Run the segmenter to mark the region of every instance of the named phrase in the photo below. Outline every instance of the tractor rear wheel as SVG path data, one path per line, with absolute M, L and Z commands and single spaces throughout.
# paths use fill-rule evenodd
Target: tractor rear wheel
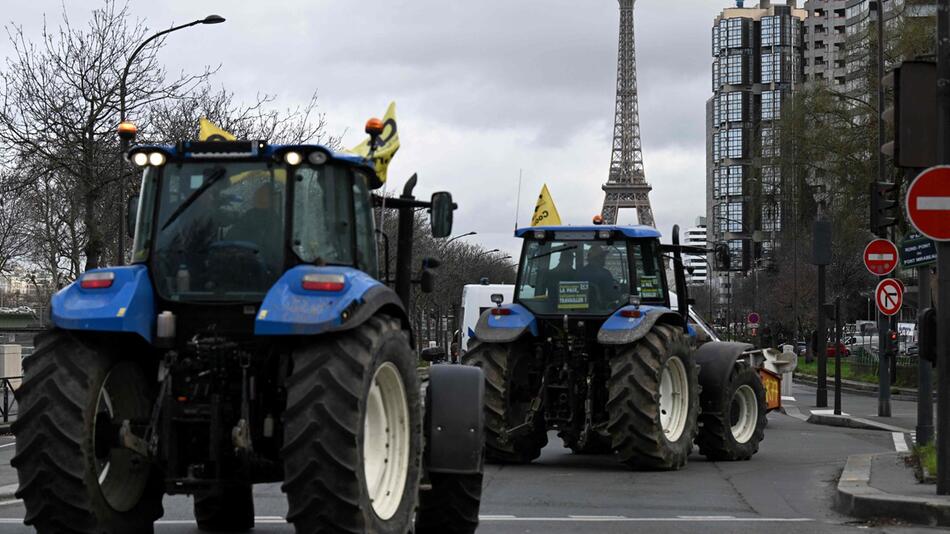
M 284 415 L 284 445 L 282 450 L 285 478 L 282 488 L 287 495 L 289 507 L 287 519 L 300 534 L 346 531 L 403 534 L 410 529 L 417 502 L 422 456 L 422 416 L 420 384 L 416 369 L 417 359 L 409 344 L 408 336 L 397 319 L 380 314 L 353 330 L 319 337 L 292 352 L 292 373 L 287 381 L 287 403 Z
M 712 461 L 725 461 L 748 460 L 758 451 L 759 443 L 764 437 L 764 429 L 767 424 L 765 390 L 756 370 L 745 364 L 736 362 L 727 382 L 720 392 L 721 396 L 716 405 L 722 408 L 716 412 L 704 413 L 700 416 L 701 426 L 696 441 L 702 454 Z
M 194 513 L 199 530 L 206 532 L 241 532 L 253 529 L 254 525 L 254 505 L 251 485 L 247 484 L 220 487 L 207 492 L 194 495 Z
M 431 489 L 420 494 L 420 500 L 415 523 L 414 534 L 440 534 L 444 533 L 463 534 L 473 534 L 478 526 L 483 477 L 482 473 L 470 474 L 429 473 Z
M 528 368 L 530 353 L 519 349 L 517 344 L 479 343 L 463 355 L 463 364 L 481 367 L 485 376 L 485 392 L 484 396 L 485 414 L 486 460 L 495 463 L 528 463 L 540 456 L 541 450 L 548 442 L 542 412 L 536 413 L 532 427 L 514 437 L 508 437 L 508 430 L 524 423 L 530 408 L 531 399 L 538 392 L 529 384 Z
M 16 494 L 26 505 L 25 524 L 34 526 L 39 533 L 152 533 L 154 521 L 162 515 L 162 480 L 147 459 L 119 445 L 118 434 L 123 420 L 148 420 L 152 403 L 148 392 L 153 390 L 139 362 L 122 358 L 114 343 L 97 343 L 69 332 L 56 329 L 36 336 L 36 350 L 24 360 L 24 381 L 15 392 L 20 414 L 11 428 L 16 437 L 16 454 L 10 464 L 17 469 L 20 484 Z
M 613 449 L 621 462 L 633 468 L 664 470 L 676 470 L 685 466 L 696 434 L 699 403 L 698 369 L 693 362 L 690 346 L 682 329 L 670 325 L 658 324 L 637 342 L 620 348 L 611 360 L 611 375 L 608 381 L 609 395 L 607 406 Z

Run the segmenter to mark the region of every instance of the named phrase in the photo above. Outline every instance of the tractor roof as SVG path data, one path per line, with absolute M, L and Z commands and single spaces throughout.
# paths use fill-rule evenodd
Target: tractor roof
M 588 225 L 584 226 L 541 226 L 520 228 L 515 231 L 515 237 L 521 238 L 530 236 L 529 232 L 537 231 L 556 232 L 594 232 L 606 230 L 620 232 L 626 237 L 633 238 L 658 238 L 662 236 L 659 231 L 652 227 L 639 225 Z
M 310 153 L 319 151 L 325 153 L 329 159 L 364 167 L 372 176 L 378 180 L 373 164 L 364 157 L 344 152 L 336 151 L 323 145 L 313 144 L 269 144 L 265 141 L 182 141 L 175 145 L 136 145 L 129 151 L 129 155 L 139 152 L 163 152 L 169 161 L 197 161 L 213 159 L 224 159 L 237 161 L 278 159 L 288 152 L 292 151 L 301 153 L 305 159 Z M 369 186 L 374 189 L 382 185 L 380 181 Z

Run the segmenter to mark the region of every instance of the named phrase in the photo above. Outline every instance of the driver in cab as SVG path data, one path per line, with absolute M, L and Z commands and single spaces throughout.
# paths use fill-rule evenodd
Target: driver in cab
M 604 305 L 614 299 L 619 288 L 617 283 L 612 274 L 605 266 L 607 253 L 603 246 L 599 245 L 594 245 L 587 251 L 587 264 L 578 271 L 579 279 L 589 282 L 594 289 L 593 294 L 599 297 L 602 302 L 599 304 Z

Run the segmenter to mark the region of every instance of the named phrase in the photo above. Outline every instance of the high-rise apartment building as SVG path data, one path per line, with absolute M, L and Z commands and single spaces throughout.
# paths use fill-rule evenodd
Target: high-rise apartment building
M 770 256 L 783 223 L 781 198 L 783 179 L 776 158 L 780 157 L 777 130 L 783 103 L 791 92 L 803 82 L 803 30 L 807 12 L 797 7 L 797 0 L 788 0 L 780 4 L 762 0 L 756 7 L 745 7 L 743 1 L 737 1 L 737 7 L 724 9 L 714 22 L 712 33 L 712 97 L 707 103 L 707 234 L 709 243 L 727 246 L 731 260 L 730 271 L 748 271 L 757 268 L 759 261 Z
M 687 282 L 691 285 L 701 285 L 706 282 L 708 274 L 708 261 L 706 256 L 685 255 L 683 258 L 685 268 L 687 269 Z M 685 230 L 683 237 L 683 243 L 688 246 L 696 247 L 705 249 L 707 244 L 707 230 L 706 217 L 697 217 L 695 226 Z
M 848 50 L 847 46 L 848 28 L 848 5 L 853 4 L 855 0 L 806 0 L 803 6 L 807 13 L 807 17 L 804 22 L 804 57 L 803 61 L 804 71 L 804 81 L 824 81 L 833 88 L 842 91 L 847 82 L 848 64 Z

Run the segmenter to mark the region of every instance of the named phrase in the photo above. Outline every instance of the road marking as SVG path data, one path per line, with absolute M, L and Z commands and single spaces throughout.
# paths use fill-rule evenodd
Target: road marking
M 893 254 L 886 253 L 888 254 L 868 254 L 867 258 L 871 261 L 893 261 L 894 257 Z
M 785 401 L 791 402 L 795 402 L 796 400 L 794 396 L 781 396 L 781 400 L 784 402 Z
M 896 452 L 906 452 L 909 450 L 903 432 L 892 432 L 892 436 Z
M 648 517 L 602 516 L 535 517 L 520 517 L 509 515 L 483 515 L 478 518 L 486 522 L 500 522 L 504 521 L 525 522 L 638 522 L 646 523 L 655 522 L 705 522 L 772 523 L 789 523 L 814 522 L 812 518 L 781 518 L 759 517 L 709 516 Z M 255 522 L 259 524 L 286 524 L 285 518 L 266 515 L 265 517 L 255 517 Z M 157 520 L 155 525 L 196 525 L 196 520 Z M 0 518 L 0 524 L 22 524 L 23 520 L 18 518 Z M 12 501 L 0 502 L 0 505 L 18 503 L 23 501 Z
M 0 501 L 0 506 L 18 504 L 22 503 L 22 500 L 11 500 L 7 501 Z M 0 521 L 4 520 L 0 517 Z M 17 521 L 21 521 L 23 520 L 19 520 Z
M 11 443 L 0 445 L 0 449 L 8 447 L 13 446 L 15 445 L 15 441 L 14 443 Z
M 917 198 L 917 209 L 924 211 L 935 211 L 950 210 L 950 197 L 924 197 L 922 196 Z

